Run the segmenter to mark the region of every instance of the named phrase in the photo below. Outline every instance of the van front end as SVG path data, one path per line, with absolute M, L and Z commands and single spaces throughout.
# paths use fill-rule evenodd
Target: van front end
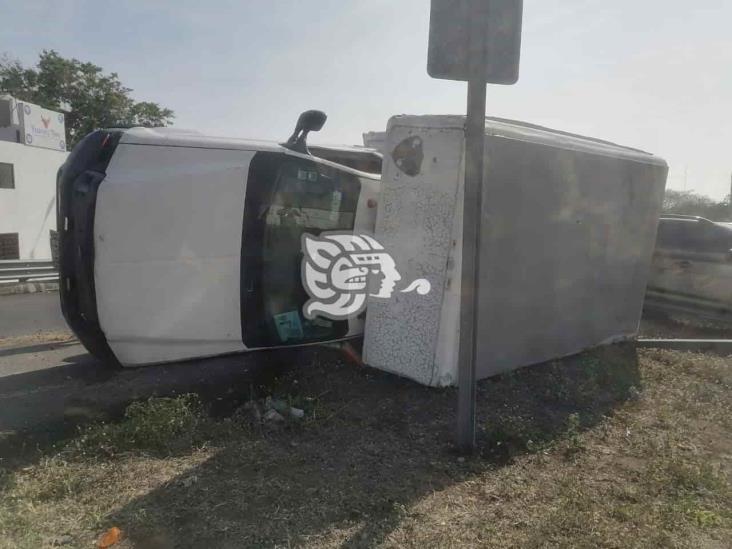
M 301 282 L 302 234 L 317 236 L 328 230 L 373 232 L 379 177 L 271 143 L 206 137 L 199 134 L 161 129 L 137 128 L 94 132 L 76 146 L 57 176 L 61 307 L 67 323 L 90 353 L 105 363 L 130 367 L 174 362 L 255 350 L 326 343 L 357 337 L 363 333 L 363 317 L 341 320 L 304 317 L 303 308 L 309 297 Z
M 72 151 L 57 175 L 57 227 L 59 242 L 59 291 L 62 312 L 69 326 L 88 351 L 102 361 L 116 364 L 117 360 L 108 343 L 99 323 L 96 299 L 94 275 L 94 222 L 97 191 L 106 174 L 107 167 L 122 134 L 120 131 L 100 131 L 87 135 Z

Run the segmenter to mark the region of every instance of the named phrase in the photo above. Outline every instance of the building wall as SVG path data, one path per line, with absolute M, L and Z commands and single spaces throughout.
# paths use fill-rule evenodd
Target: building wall
M 12 142 L 0 141 L 0 162 L 10 163 L 14 165 L 15 189 L 0 189 L 0 233 L 19 233 L 20 259 L 51 259 L 50 240 L 50 230 L 56 228 L 55 209 L 56 174 L 58 169 L 65 160 L 68 153 L 28 146 Z
M 20 131 L 18 127 L 12 126 L 6 127 L 0 127 L 0 141 L 15 142 L 19 142 L 20 138 Z

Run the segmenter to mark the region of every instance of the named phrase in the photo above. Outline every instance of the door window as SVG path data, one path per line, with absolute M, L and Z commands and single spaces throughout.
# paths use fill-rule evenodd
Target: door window
M 253 158 L 248 181 L 245 207 L 242 258 L 242 331 L 244 343 L 249 347 L 260 347 L 273 345 L 286 345 L 335 339 L 345 336 L 348 330 L 348 321 L 335 321 L 325 318 L 306 319 L 301 313 L 308 296 L 301 283 L 301 237 L 303 233 L 318 235 L 325 231 L 353 229 L 361 183 L 356 176 L 325 164 L 280 154 L 264 153 Z

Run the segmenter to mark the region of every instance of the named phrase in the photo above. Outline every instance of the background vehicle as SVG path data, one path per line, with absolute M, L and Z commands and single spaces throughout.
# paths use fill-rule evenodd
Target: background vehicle
M 656 243 L 646 297 L 646 307 L 705 315 L 712 318 L 732 320 L 732 224 L 711 221 L 702 217 L 666 214 L 660 218 Z
M 87 136 L 74 150 L 58 174 L 58 225 L 60 233 L 60 278 L 62 311 L 73 331 L 95 356 L 124 365 L 142 365 L 263 348 L 335 341 L 363 333 L 363 319 L 336 321 L 303 318 L 301 310 L 307 296 L 300 279 L 300 234 L 335 229 L 373 231 L 378 176 L 309 155 L 303 136 L 286 144 L 206 137 L 196 133 L 162 129 L 99 130 Z

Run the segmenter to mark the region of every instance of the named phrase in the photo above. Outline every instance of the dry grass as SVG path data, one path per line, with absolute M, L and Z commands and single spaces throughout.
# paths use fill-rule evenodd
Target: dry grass
M 732 495 L 729 482 L 731 454 L 732 358 L 648 350 L 637 355 L 631 347 L 607 348 L 484 381 L 479 387 L 480 452 L 465 460 L 454 454 L 451 444 L 455 391 L 429 389 L 368 369 L 342 364 L 333 352 L 318 351 L 303 365 L 266 384 L 260 392 L 286 398 L 307 411 L 305 420 L 270 430 L 251 423 L 243 411 L 212 419 L 192 397 L 137 404 L 120 422 L 91 426 L 36 462 L 4 471 L 0 501 L 0 547 L 42 547 L 56 541 L 89 548 L 105 529 L 119 525 L 126 537 L 119 547 L 569 547 L 726 547 L 732 536 Z

